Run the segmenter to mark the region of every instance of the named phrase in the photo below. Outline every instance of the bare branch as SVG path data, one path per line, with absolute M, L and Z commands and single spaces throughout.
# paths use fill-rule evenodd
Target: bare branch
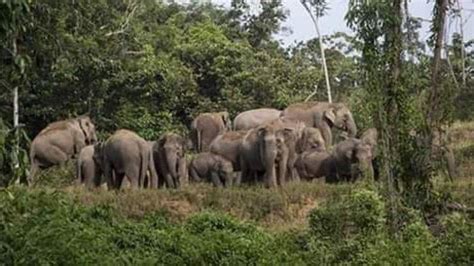
M 317 94 L 318 85 L 315 85 L 315 89 L 314 90 L 304 101 L 305 102 L 309 101 L 313 96 Z
M 132 2 L 127 9 L 128 10 L 130 10 L 126 16 L 125 20 L 122 24 L 118 30 L 106 33 L 105 36 L 108 37 L 113 36 L 111 35 L 116 35 L 124 33 L 128 26 L 131 18 L 132 18 L 138 6 L 136 2 Z
M 316 30 L 318 37 L 320 47 L 322 62 L 323 67 L 324 71 L 327 89 L 328 98 L 328 102 L 332 103 L 331 86 L 330 88 L 329 76 L 328 72 L 327 67 L 324 49 L 324 46 L 320 32 L 317 20 L 314 16 L 310 9 L 305 0 L 300 0 L 300 2 L 306 10 L 310 16 L 311 20 L 312 20 Z

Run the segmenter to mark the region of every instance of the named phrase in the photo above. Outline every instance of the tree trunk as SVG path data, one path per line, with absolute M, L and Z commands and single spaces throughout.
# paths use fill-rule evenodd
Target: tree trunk
M 16 84 L 13 90 L 13 128 L 15 132 L 15 139 L 14 156 L 13 166 L 15 175 L 16 175 L 17 171 L 19 167 L 19 116 L 18 91 L 18 87 Z M 12 54 L 13 58 L 17 58 L 17 46 L 16 42 L 17 40 L 16 35 L 13 36 L 12 45 Z M 17 176 L 15 176 L 16 178 L 15 183 L 19 184 L 21 179 Z
M 327 88 L 328 102 L 332 104 L 332 97 L 330 83 L 328 71 L 325 57 L 325 53 L 324 46 L 320 32 L 317 20 L 312 13 L 310 9 L 304 1 L 301 1 L 301 3 L 309 14 L 314 25 L 316 30 L 319 42 L 320 50 L 322 61 L 323 69 L 324 71 L 326 84 Z
M 429 100 L 429 109 L 427 119 L 429 125 L 431 129 L 435 127 L 438 123 L 439 118 L 437 117 L 439 114 L 438 108 L 440 99 L 439 90 L 439 72 L 441 57 L 441 52 L 443 48 L 443 40 L 446 16 L 446 13 L 448 5 L 448 0 L 436 0 L 435 7 L 434 27 L 435 43 L 433 60 L 432 64 L 431 83 L 431 88 Z

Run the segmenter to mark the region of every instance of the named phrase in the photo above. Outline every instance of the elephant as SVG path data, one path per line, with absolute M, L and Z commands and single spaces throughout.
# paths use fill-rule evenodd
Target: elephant
M 178 188 L 182 185 L 186 185 L 188 181 L 188 177 L 187 164 L 185 156 L 186 146 L 186 140 L 180 135 L 173 133 L 166 133 L 160 137 L 160 138 L 153 146 L 153 152 L 155 160 L 155 167 L 157 170 L 159 178 L 159 186 L 161 187 L 166 183 L 167 188 Z
M 285 141 L 297 137 L 289 135 L 295 134 L 294 128 L 283 127 L 283 128 L 269 124 L 257 128 L 249 130 L 243 139 L 240 147 L 241 165 L 241 174 L 242 182 L 253 182 L 257 176 L 263 172 L 263 182 L 267 188 L 275 187 L 278 185 L 283 185 L 286 181 L 286 176 L 289 153 L 289 147 Z
M 229 131 L 222 134 L 216 137 L 213 141 L 210 146 L 210 152 L 221 156 L 232 163 L 232 165 L 235 171 L 240 171 L 240 155 L 239 150 L 243 139 L 248 132 L 245 130 L 241 130 L 239 131 Z M 236 184 L 239 184 L 240 178 L 236 178 Z
M 50 124 L 39 133 L 32 141 L 30 151 L 30 157 L 31 165 L 30 172 L 27 178 L 27 182 L 30 186 L 34 183 L 34 179 L 39 169 L 45 169 L 53 166 L 62 164 L 72 158 L 75 158 L 86 145 L 94 144 L 97 140 L 95 126 L 88 115 L 84 115 L 76 118 L 54 122 Z
M 217 113 L 203 113 L 197 116 L 193 121 L 191 125 L 191 138 L 193 142 L 196 152 L 202 152 L 209 151 L 209 145 L 218 135 L 223 133 L 223 132 L 231 130 L 231 123 L 228 112 L 219 112 Z
M 216 187 L 228 187 L 232 185 L 234 172 L 233 168 L 232 163 L 228 160 L 219 155 L 208 152 L 197 154 L 195 158 L 193 158 L 189 165 L 189 175 L 194 182 L 200 182 L 203 178 L 207 181 L 211 181 Z
M 84 184 L 87 188 L 91 188 L 100 186 L 101 182 L 102 171 L 101 168 L 100 163 L 94 160 L 94 154 L 100 147 L 101 143 L 97 143 L 93 145 L 89 145 L 85 147 L 80 151 L 79 156 L 76 162 L 76 179 L 78 184 Z
M 332 144 L 332 135 L 331 130 L 333 127 L 347 132 L 349 138 L 355 137 L 357 133 L 357 127 L 351 112 L 343 103 L 313 102 L 306 102 L 302 103 L 296 103 L 289 106 L 284 110 L 282 111 L 281 116 L 289 120 L 304 122 L 307 127 L 314 127 L 320 130 L 326 145 L 328 150 Z
M 280 110 L 269 108 L 261 108 L 259 109 L 255 109 L 246 111 L 239 114 L 234 118 L 233 124 L 234 130 L 248 130 L 271 122 L 279 118 L 281 114 Z
M 350 138 L 337 144 L 331 152 L 323 150 L 316 150 L 303 152 L 299 157 L 296 163 L 296 167 L 301 178 L 306 179 L 310 179 L 322 177 L 326 177 L 326 182 L 331 183 L 342 181 L 354 181 L 362 174 L 367 174 L 371 179 L 374 175 L 372 161 L 374 158 L 374 145 L 377 141 L 377 134 L 373 134 L 369 132 L 360 138 L 362 139 Z
M 94 160 L 100 163 L 109 189 L 120 189 L 123 183 L 128 182 L 132 189 L 142 188 L 145 187 L 145 179 L 148 173 L 150 177 L 149 188 L 157 188 L 158 182 L 157 172 L 155 168 L 153 153 L 148 143 L 134 132 L 124 129 L 118 130 L 103 143 L 103 145 L 98 146 L 94 154 Z

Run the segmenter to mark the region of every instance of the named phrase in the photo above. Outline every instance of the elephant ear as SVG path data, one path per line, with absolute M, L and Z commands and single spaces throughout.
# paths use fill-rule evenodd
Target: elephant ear
M 324 116 L 327 120 L 331 122 L 331 124 L 334 124 L 336 117 L 336 115 L 333 109 L 329 109 L 325 111 L 324 112 Z

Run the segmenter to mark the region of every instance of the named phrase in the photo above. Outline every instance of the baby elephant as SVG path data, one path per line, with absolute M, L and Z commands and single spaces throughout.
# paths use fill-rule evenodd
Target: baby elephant
M 91 188 L 96 187 L 100 185 L 101 181 L 102 172 L 99 164 L 94 159 L 94 153 L 100 143 L 96 143 L 98 144 L 86 146 L 80 150 L 79 157 L 77 160 L 76 171 L 76 175 L 78 184 L 84 184 L 87 188 Z
M 189 165 L 189 172 L 190 176 L 194 182 L 198 182 L 203 179 L 208 182 L 210 181 L 217 187 L 228 187 L 232 185 L 233 179 L 233 168 L 232 163 L 228 160 L 219 155 L 208 152 L 200 153 L 194 158 L 193 158 Z

